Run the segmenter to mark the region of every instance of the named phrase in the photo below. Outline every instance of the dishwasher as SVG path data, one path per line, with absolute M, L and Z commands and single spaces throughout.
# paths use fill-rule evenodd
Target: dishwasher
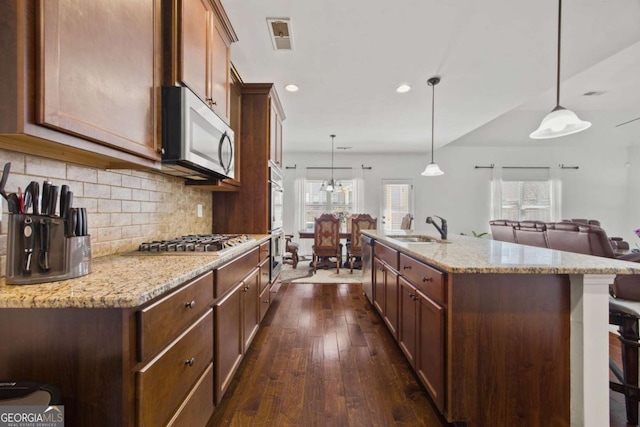
M 364 292 L 370 303 L 373 303 L 373 291 L 372 268 L 373 246 L 373 241 L 370 237 L 363 234 L 361 235 L 362 251 L 362 284 Z

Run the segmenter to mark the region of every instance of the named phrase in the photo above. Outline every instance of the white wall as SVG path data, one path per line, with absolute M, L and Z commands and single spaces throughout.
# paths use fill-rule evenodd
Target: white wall
M 577 150 L 573 148 L 563 148 L 560 141 L 557 148 L 445 147 L 435 152 L 435 159 L 446 174 L 438 177 L 424 177 L 420 175 L 431 158 L 426 154 L 354 154 L 336 153 L 334 162 L 335 166 L 372 166 L 371 170 L 364 170 L 365 189 L 364 210 L 378 218 L 381 186 L 382 179 L 410 178 L 414 184 L 414 229 L 419 232 L 437 233 L 435 229 L 424 223 L 427 216 L 438 215 L 447 219 L 450 233 L 489 232 L 491 169 L 475 169 L 475 165 L 482 166 L 547 166 L 558 168 L 559 163 L 568 166 L 579 166 L 579 170 L 567 169 L 557 171 L 563 183 L 562 196 L 562 218 L 599 219 L 609 236 L 621 236 L 633 245 L 637 239 L 632 230 L 640 227 L 640 214 L 636 223 L 627 212 L 639 212 L 640 205 L 640 173 L 640 149 L 632 150 L 626 148 Z M 284 165 L 297 168 L 284 170 L 285 199 L 284 227 L 287 233 L 295 233 L 294 217 L 295 202 L 294 185 L 296 174 L 303 173 L 306 166 L 331 166 L 331 154 L 284 152 Z M 626 183 L 630 180 L 639 184 L 630 186 Z M 326 170 L 326 177 L 330 178 L 330 171 Z M 624 167 L 629 162 L 632 166 Z

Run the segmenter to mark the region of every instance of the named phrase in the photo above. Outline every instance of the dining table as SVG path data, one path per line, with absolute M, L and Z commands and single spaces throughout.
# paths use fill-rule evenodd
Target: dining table
M 314 239 L 314 230 L 299 230 L 299 237 L 302 239 Z M 336 264 L 334 263 L 330 263 L 328 259 L 322 259 L 318 265 L 318 268 L 330 268 Z M 346 240 L 351 238 L 351 232 L 344 231 L 340 231 L 339 236 L 340 240 Z M 341 266 L 348 269 L 348 258 L 347 261 L 343 263 L 341 261 Z M 342 245 L 341 247 L 341 255 L 342 253 Z

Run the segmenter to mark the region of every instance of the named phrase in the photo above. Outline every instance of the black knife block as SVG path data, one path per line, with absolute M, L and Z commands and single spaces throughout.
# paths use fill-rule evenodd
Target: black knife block
M 8 227 L 7 250 L 6 283 L 19 285 L 32 284 L 64 280 L 82 276 L 90 273 L 91 255 L 90 236 L 65 237 L 64 226 L 64 219 L 57 217 L 52 217 L 40 215 L 14 214 L 9 214 Z M 23 226 L 26 217 L 31 217 L 35 235 L 34 250 L 32 256 L 31 274 L 24 274 L 23 269 L 23 260 L 25 252 L 23 233 Z M 41 239 L 39 226 L 41 219 L 50 221 L 49 271 L 42 271 L 38 264 L 38 260 L 41 255 L 40 246 Z

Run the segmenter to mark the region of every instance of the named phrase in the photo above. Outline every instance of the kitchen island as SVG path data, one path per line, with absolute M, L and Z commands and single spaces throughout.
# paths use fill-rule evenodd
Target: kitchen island
M 0 342 L 4 343 L 0 358 L 0 380 L 28 380 L 51 384 L 60 388 L 66 426 L 102 426 L 175 425 L 205 426 L 223 395 L 258 329 L 261 320 L 269 307 L 279 279 L 270 279 L 269 257 L 270 235 L 250 235 L 251 240 L 217 253 L 195 252 L 187 253 L 123 254 L 92 259 L 91 274 L 74 279 L 31 285 L 10 285 L 0 282 Z
M 463 236 L 451 236 L 447 241 L 417 237 L 410 231 L 385 233 L 380 230 L 363 230 L 373 241 L 373 304 L 379 312 L 438 408 L 450 422 L 465 422 L 470 426 L 601 426 L 609 424 L 608 351 L 608 286 L 617 274 L 640 274 L 640 264 Z

